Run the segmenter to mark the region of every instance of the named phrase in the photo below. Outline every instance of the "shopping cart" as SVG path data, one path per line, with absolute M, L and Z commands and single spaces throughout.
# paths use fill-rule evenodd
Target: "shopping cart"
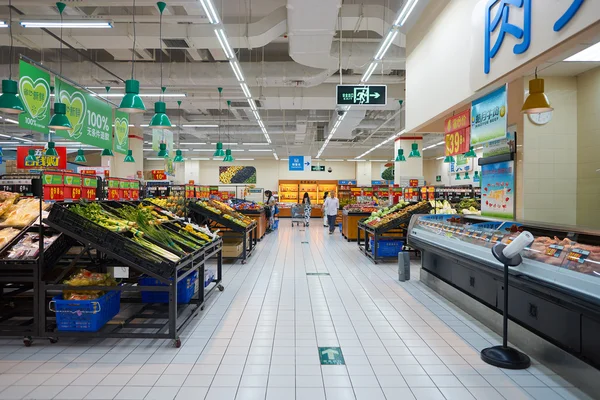
M 294 226 L 294 222 L 297 226 L 301 223 L 305 226 L 306 226 L 304 216 L 304 206 L 301 204 L 296 204 L 291 206 L 291 212 L 292 226 Z

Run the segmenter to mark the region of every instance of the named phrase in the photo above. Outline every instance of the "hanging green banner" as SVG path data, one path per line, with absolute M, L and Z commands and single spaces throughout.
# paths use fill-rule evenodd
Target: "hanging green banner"
M 55 82 L 56 87 L 55 92 L 59 92 L 59 100 L 66 105 L 66 114 L 73 128 L 67 131 L 63 130 L 56 131 L 56 135 L 72 140 L 91 145 L 104 149 L 112 149 L 112 130 L 111 123 L 113 115 L 113 111 L 111 106 L 105 102 L 93 96 L 82 89 L 76 88 L 57 78 L 56 77 Z
M 158 152 L 160 149 L 160 143 L 167 143 L 167 151 L 169 152 L 169 156 L 174 156 L 171 154 L 173 150 L 173 134 L 171 131 L 164 129 L 152 129 L 152 149 Z
M 129 147 L 129 114 L 115 110 L 114 127 L 114 151 L 123 154 L 127 154 Z
M 50 75 L 46 72 L 22 60 L 19 64 L 20 77 L 19 82 L 19 94 L 26 111 L 19 115 L 19 127 L 24 129 L 36 131 L 45 134 L 49 132 L 48 125 L 50 118 L 50 96 L 51 92 L 50 85 Z

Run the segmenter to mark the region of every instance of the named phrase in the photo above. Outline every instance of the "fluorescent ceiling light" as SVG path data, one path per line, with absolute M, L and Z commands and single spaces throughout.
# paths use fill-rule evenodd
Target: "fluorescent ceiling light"
M 273 150 L 271 149 L 250 149 L 247 151 L 254 152 L 270 152 Z
M 346 160 L 342 159 L 326 159 L 323 161 L 330 162 L 342 162 Z
M 253 161 L 256 159 L 252 158 L 237 158 L 236 161 Z
M 186 97 L 186 93 L 140 93 L 139 96 L 142 97 L 162 97 L 160 96 L 167 98 L 177 98 Z M 123 93 L 108 93 L 104 94 L 92 94 L 92 96 L 97 97 L 111 98 L 122 97 L 126 94 Z
M 25 142 L 34 142 L 31 140 L 17 137 L 13 137 L 13 139 Z
M 200 2 L 204 10 L 204 11 L 208 18 L 210 23 L 213 24 L 217 24 L 220 22 L 218 14 L 216 13 L 214 5 L 212 4 L 212 0 L 200 0 Z
M 445 141 L 441 141 L 437 143 L 436 142 L 435 146 L 439 146 L 440 145 L 445 144 Z
M 253 100 L 252 99 L 248 99 L 248 102 L 250 107 L 252 111 L 257 111 L 257 109 L 255 104 Z
M 280 160 L 279 159 L 278 155 L 274 152 L 273 151 L 273 155 L 276 160 Z
M 377 63 L 373 61 L 365 72 L 361 80 L 362 83 L 366 83 L 369 80 L 377 65 Z
M 2 134 L 0 134 L 0 137 L 7 138 L 11 138 L 11 136 Z
M 200 142 L 182 142 L 179 144 L 184 145 L 206 145 L 206 143 Z
M 164 158 L 157 157 L 159 158 L 152 157 L 148 157 L 150 158 L 146 158 L 146 160 L 153 161 L 160 161 L 160 160 L 164 161 L 166 159 Z
M 366 160 L 354 159 L 348 159 L 345 161 L 356 162 L 366 162 Z
M 252 98 L 251 94 L 248 87 L 246 83 L 241 83 L 241 86 L 244 93 L 247 98 L 250 99 Z
M 113 27 L 112 21 L 100 20 L 68 20 L 61 22 L 57 21 L 45 20 L 38 20 L 34 21 L 20 21 L 20 25 L 25 28 L 66 28 L 89 29 L 109 29 Z
M 238 143 L 232 142 L 226 143 L 228 142 L 222 142 L 223 145 L 238 145 Z M 211 145 L 215 145 L 218 143 L 211 143 Z
M 414 9 L 416 5 L 418 2 L 418 0 L 408 0 L 405 4 L 394 23 L 395 26 L 402 26 L 406 21 Z
M 17 124 L 18 124 L 18 121 L 8 118 L 4 117 L 3 120 L 10 123 Z
M 437 157 L 436 160 L 441 160 L 445 158 L 444 156 L 440 157 Z
M 600 61 L 600 42 L 595 44 L 566 59 L 563 61 L 572 62 L 596 62 Z
M 369 161 L 376 162 L 389 162 L 390 160 L 373 159 L 372 159 Z
M 399 31 L 395 30 L 390 30 L 386 38 L 382 43 L 378 51 L 375 56 L 375 60 L 381 60 L 385 55 L 385 54 L 395 39 Z
M 195 157 L 197 158 L 190 158 L 190 160 L 195 161 L 203 161 L 210 160 L 210 158 L 199 158 Z
M 235 59 L 235 55 L 229 44 L 227 40 L 227 38 L 223 29 L 219 28 L 220 29 L 215 29 L 214 31 L 221 46 L 225 54 L 228 59 Z
M 474 149 L 475 150 L 479 150 L 483 149 L 483 146 L 481 146 Z
M 187 128 L 216 128 L 220 125 L 212 124 L 182 124 L 182 127 Z
M 238 63 L 237 60 L 230 60 L 230 65 L 234 72 L 238 81 L 243 82 L 244 80 L 244 78 Z
M 247 146 L 264 146 L 264 143 L 242 143 L 242 145 Z

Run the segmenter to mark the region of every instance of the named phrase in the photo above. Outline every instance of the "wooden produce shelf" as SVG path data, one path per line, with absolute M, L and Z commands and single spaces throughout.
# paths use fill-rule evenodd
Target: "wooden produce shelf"
M 240 212 L 256 221 L 257 225 L 257 230 L 256 232 L 258 240 L 261 240 L 265 235 L 268 223 L 266 216 L 265 209 L 259 210 L 238 210 Z
M 370 212 L 360 213 L 348 213 L 347 211 L 343 211 L 342 216 L 342 233 L 344 237 L 349 241 L 357 241 L 358 237 L 358 222 L 362 219 L 366 218 L 372 214 Z

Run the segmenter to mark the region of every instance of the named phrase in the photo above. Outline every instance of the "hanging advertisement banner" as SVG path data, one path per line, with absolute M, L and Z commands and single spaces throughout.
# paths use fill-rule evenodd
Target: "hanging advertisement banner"
M 516 125 L 511 125 L 507 130 L 505 138 L 484 143 L 483 148 L 483 158 L 488 157 L 516 152 Z
M 19 70 L 20 74 L 18 91 L 25 109 L 23 113 L 19 114 L 19 127 L 25 129 L 48 134 L 48 124 L 50 120 L 50 96 L 51 92 L 50 85 L 50 75 L 46 72 L 22 60 L 19 63 Z
M 455 162 L 450 163 L 450 173 L 469 172 L 473 170 L 473 158 L 468 158 L 463 155 L 464 154 L 460 154 L 455 157 Z
M 463 154 L 469 151 L 470 143 L 470 120 L 471 110 L 465 110 L 459 114 L 451 117 L 445 120 L 444 128 L 445 130 L 445 156 L 453 156 L 459 154 Z
M 45 156 L 45 148 L 42 146 L 18 146 L 16 160 L 18 169 L 60 169 L 62 170 L 66 169 L 67 163 L 67 156 L 66 147 L 55 147 L 58 156 Z M 28 155 L 30 149 L 35 150 L 35 161 L 26 161 L 25 159 Z
M 129 114 L 116 110 L 115 109 L 114 128 L 114 151 L 126 155 L 129 149 Z
M 170 157 L 174 147 L 173 144 L 173 134 L 171 131 L 164 129 L 152 129 L 152 149 L 157 152 L 160 150 L 160 143 L 167 143 L 167 149 L 168 150 Z
M 60 79 L 56 77 L 55 82 L 56 87 L 55 91 L 58 92 L 58 99 L 66 105 L 66 115 L 73 129 L 69 130 L 58 130 L 55 135 L 68 139 L 95 146 L 104 149 L 112 149 L 112 129 L 111 124 L 113 113 L 112 107 L 105 102 L 93 96 L 82 89 L 76 88 L 66 83 Z
M 514 161 L 503 162 L 485 165 L 482 166 L 481 191 L 481 211 L 483 216 L 512 219 L 514 218 Z
M 473 102 L 471 109 L 471 141 L 470 145 L 472 146 L 491 141 L 505 138 L 507 126 L 507 107 L 506 84 L 495 91 Z

